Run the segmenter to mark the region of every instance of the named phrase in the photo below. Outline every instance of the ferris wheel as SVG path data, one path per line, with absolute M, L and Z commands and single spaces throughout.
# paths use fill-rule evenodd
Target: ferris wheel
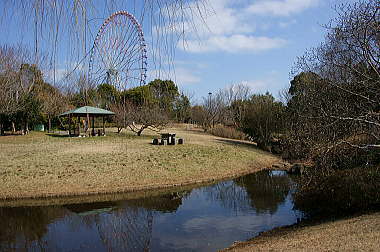
M 89 64 L 89 77 L 90 81 L 96 84 L 101 84 L 105 83 L 110 84 L 120 90 L 125 90 L 127 88 L 145 84 L 147 68 L 147 54 L 146 45 L 141 26 L 133 15 L 125 11 L 120 11 L 113 14 L 105 20 L 98 32 L 92 48 Z

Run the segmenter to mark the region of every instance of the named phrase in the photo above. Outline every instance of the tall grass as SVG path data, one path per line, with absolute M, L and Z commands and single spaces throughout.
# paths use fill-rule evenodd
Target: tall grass
M 242 132 L 232 127 L 221 126 L 221 125 L 219 126 L 214 127 L 216 128 L 211 128 L 208 132 L 213 135 L 220 137 L 233 139 L 242 140 L 246 140 L 247 138 L 247 136 Z

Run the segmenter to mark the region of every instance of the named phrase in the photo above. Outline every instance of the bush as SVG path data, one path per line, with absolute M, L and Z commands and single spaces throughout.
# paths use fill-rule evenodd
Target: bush
M 318 167 L 328 168 L 335 170 L 344 169 L 344 170 L 353 168 L 365 165 L 375 165 L 379 163 L 380 159 L 380 150 L 376 149 L 361 149 L 349 146 L 350 145 L 341 145 L 336 147 L 328 149 L 326 148 L 318 153 L 314 155 L 313 159 Z
M 317 169 L 308 172 L 305 176 L 301 178 L 300 187 L 294 194 L 295 207 L 300 210 L 308 212 L 313 216 L 339 216 L 376 209 L 380 208 L 380 166 L 376 167 L 365 167 L 343 170 L 332 171 L 328 170 L 329 174 L 322 172 Z
M 260 148 L 265 150 L 270 149 L 270 144 L 273 134 L 281 133 L 284 127 L 283 127 L 284 106 L 281 102 L 275 101 L 275 98 L 271 94 L 267 93 L 264 95 L 253 95 L 246 103 L 246 108 L 244 113 L 241 127 L 243 132 L 250 136 L 252 140 L 256 142 Z
M 214 127 L 216 128 L 211 128 L 209 131 L 210 134 L 221 137 L 226 138 L 241 140 L 245 140 L 247 139 L 246 135 L 242 132 L 232 127 L 218 126 Z

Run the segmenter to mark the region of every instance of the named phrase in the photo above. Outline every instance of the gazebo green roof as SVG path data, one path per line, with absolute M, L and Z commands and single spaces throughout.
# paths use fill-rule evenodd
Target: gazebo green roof
M 78 116 L 86 116 L 87 114 L 95 116 L 116 115 L 115 114 L 114 112 L 99 108 L 95 107 L 88 106 L 84 106 L 84 107 L 77 108 L 63 113 L 58 116 L 67 116 L 71 115 Z

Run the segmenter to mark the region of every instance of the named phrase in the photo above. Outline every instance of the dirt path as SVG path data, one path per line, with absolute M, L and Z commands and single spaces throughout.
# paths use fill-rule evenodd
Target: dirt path
M 380 251 L 380 213 L 374 213 L 357 217 L 324 223 L 311 226 L 300 227 L 296 226 L 277 229 L 264 233 L 248 242 L 239 243 L 224 251 L 234 251 L 238 252 L 243 251 Z

